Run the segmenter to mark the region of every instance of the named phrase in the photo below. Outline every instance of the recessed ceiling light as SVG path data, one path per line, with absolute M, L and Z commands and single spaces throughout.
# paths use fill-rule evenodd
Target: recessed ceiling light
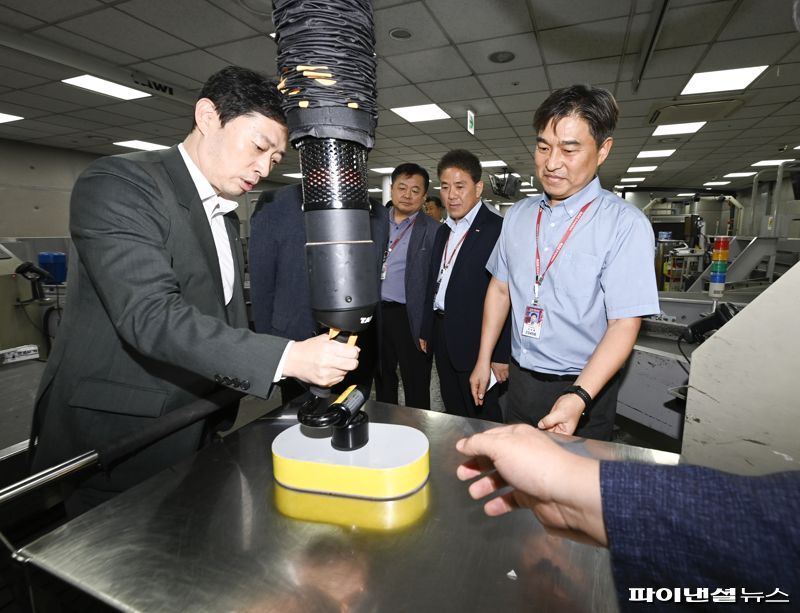
M 637 166 L 633 167 L 629 167 L 627 171 L 628 172 L 648 172 L 655 171 L 657 167 L 658 166 Z
M 531 183 L 528 181 L 524 181 L 520 183 L 521 187 L 527 187 L 531 186 Z
M 83 75 L 76 77 L 62 80 L 62 82 L 68 84 L 85 89 L 124 100 L 130 100 L 152 96 L 150 94 L 103 79 L 89 75 Z
M 774 160 L 762 160 L 757 162 L 750 165 L 754 167 L 767 166 L 777 166 L 783 163 L 787 162 L 791 162 L 796 161 L 793 159 L 778 159 Z
M 676 197 L 691 197 L 695 196 L 695 193 L 680 193 L 676 194 Z
M 793 148 L 796 150 L 800 150 L 800 145 L 796 146 Z
M 299 179 L 304 177 L 302 173 L 283 173 L 283 176 L 289 178 L 295 178 Z
M 683 95 L 727 91 L 741 90 L 747 87 L 769 67 L 767 66 L 752 67 L 714 71 L 695 73 L 691 78 L 681 93 Z
M 516 57 L 514 53 L 509 51 L 496 51 L 498 52 L 491 53 L 488 57 L 489 61 L 500 64 L 507 63 L 513 61 Z
M 637 182 L 641 182 L 645 180 L 645 177 L 627 177 L 623 178 L 620 178 L 620 182 L 623 183 Z
M 381 174 L 389 174 L 393 173 L 394 169 L 393 167 L 382 167 L 378 168 L 370 168 L 371 171 Z
M 276 32 L 272 32 L 267 35 L 274 40 L 276 37 Z
M 124 141 L 114 142 L 113 144 L 118 146 L 141 150 L 150 151 L 165 149 L 168 149 L 169 147 L 162 145 L 139 140 L 132 140 L 128 141 Z
M 0 114 L 0 123 L 4 123 L 16 121 L 24 119 L 23 117 L 9 114 L 1 113 Z
M 724 179 L 725 178 L 750 177 L 756 174 L 755 172 L 732 172 L 734 173 L 729 173 L 724 175 Z
M 367 192 L 377 193 L 381 193 L 383 190 L 380 188 L 371 188 L 367 190 L 369 191 Z
M 421 105 L 402 107 L 391 108 L 390 110 L 401 117 L 412 123 L 416 122 L 420 122 L 451 118 L 448 114 L 436 104 Z
M 491 160 L 489 161 L 481 161 L 480 163 L 483 168 L 487 168 L 502 167 L 506 166 L 505 162 L 501 160 Z
M 539 191 L 535 188 L 524 188 L 519 190 L 524 193 L 530 193 Z
M 707 122 L 704 121 L 700 122 L 694 122 L 674 124 L 666 124 L 657 126 L 652 136 L 676 134 L 689 134 L 694 133 L 701 129 Z
M 730 181 L 711 181 L 703 183 L 704 186 L 720 186 L 727 185 L 731 183 Z
M 400 27 L 390 29 L 389 33 L 389 37 L 395 40 L 406 40 L 412 38 L 412 33 L 408 29 Z
M 617 189 L 626 189 L 629 187 L 633 187 L 630 185 L 614 185 L 614 188 Z
M 637 158 L 651 158 L 668 157 L 674 153 L 675 153 L 676 149 L 666 149 L 662 150 L 658 150 L 642 151 L 637 154 Z

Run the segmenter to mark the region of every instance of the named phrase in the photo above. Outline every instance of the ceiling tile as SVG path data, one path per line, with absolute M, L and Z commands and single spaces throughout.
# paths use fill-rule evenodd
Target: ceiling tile
M 735 4 L 734 0 L 726 0 L 724 1 L 706 2 L 689 6 L 670 6 L 664 18 L 656 49 L 662 49 L 708 43 L 712 41 L 716 32 L 724 22 Z
M 531 32 L 518 35 L 491 39 L 457 45 L 458 50 L 476 74 L 490 74 L 495 72 L 512 70 L 535 66 L 540 66 L 542 62 L 535 35 Z M 508 51 L 514 54 L 514 59 L 506 63 L 498 64 L 489 60 L 489 55 L 500 51 Z
M 389 56 L 427 49 L 441 45 L 445 37 L 444 33 L 439 27 L 431 14 L 421 1 L 405 3 L 388 8 L 374 11 L 376 50 L 381 56 Z M 396 28 L 402 28 L 411 33 L 411 38 L 398 40 L 391 38 L 389 32 Z
M 202 47 L 223 43 L 253 36 L 257 31 L 240 21 L 235 19 L 215 6 L 203 0 L 170 0 L 166 2 L 152 2 L 152 0 L 129 0 L 116 6 L 121 11 L 145 23 L 159 23 L 159 28 L 175 37 L 191 41 L 194 46 Z M 203 19 L 186 18 L 197 14 L 203 14 Z
M 548 91 L 546 76 L 543 67 L 534 67 L 510 71 L 498 72 L 478 77 L 483 86 L 494 96 L 510 95 L 525 92 Z
M 442 79 L 461 77 L 470 75 L 471 71 L 461 58 L 455 49 L 451 47 L 437 47 L 439 48 L 404 54 L 387 58 L 387 62 L 403 76 L 411 82 L 424 82 Z
M 543 31 L 539 33 L 539 43 L 544 60 L 549 63 L 560 63 L 573 62 L 595 58 L 599 56 L 617 56 L 622 53 L 626 35 L 627 18 L 585 23 Z
M 70 0 L 66 2 L 62 0 L 37 0 L 33 2 L 26 0 L 3 0 L 2 4 L 6 7 L 15 10 L 28 16 L 52 23 L 88 12 L 96 11 L 104 8 L 103 4 L 95 0 Z
M 697 70 L 704 71 L 718 70 L 751 66 L 768 65 L 775 63 L 797 44 L 798 34 L 784 34 L 765 37 L 758 37 L 721 42 L 714 45 L 700 64 Z
M 227 64 L 243 66 L 268 75 L 277 75 L 277 47 L 275 43 L 270 37 L 260 34 L 256 36 L 206 48 L 208 52 L 218 57 Z
M 438 80 L 419 84 L 419 88 L 433 100 L 437 100 L 443 102 L 470 99 L 487 95 L 487 90 L 485 90 L 474 76 L 452 79 Z
M 482 0 L 437 0 L 429 3 L 429 8 L 451 39 L 456 43 L 461 43 L 513 35 L 531 30 L 531 23 L 526 0 L 505 0 L 495 3 Z

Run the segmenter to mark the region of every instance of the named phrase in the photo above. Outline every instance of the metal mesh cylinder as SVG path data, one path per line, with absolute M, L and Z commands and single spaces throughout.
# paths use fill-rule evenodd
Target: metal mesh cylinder
M 303 197 L 305 211 L 325 209 L 358 208 L 368 209 L 367 178 L 367 150 L 357 143 L 335 139 L 321 139 L 307 138 L 298 143 L 301 170 L 303 175 Z

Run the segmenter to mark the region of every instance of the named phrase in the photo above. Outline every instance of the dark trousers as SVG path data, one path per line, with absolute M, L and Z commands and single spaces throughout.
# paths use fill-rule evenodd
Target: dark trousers
M 537 372 L 520 367 L 512 358 L 509 371 L 509 387 L 507 395 L 507 411 L 505 415 L 505 423 L 526 423 L 536 426 L 541 419 L 548 414 L 562 391 L 574 383 L 577 376 L 563 376 Z M 611 440 L 616 412 L 616 407 L 620 376 L 616 374 L 597 396 L 587 414 L 580 420 L 574 435 L 599 440 Z
M 483 406 L 475 406 L 471 393 L 469 379 L 471 372 L 458 371 L 453 368 L 449 355 L 446 339 L 444 321 L 445 315 L 435 315 L 434 328 L 434 353 L 440 385 L 442 399 L 447 413 L 467 417 L 502 422 L 502 418 L 498 401 L 500 384 L 496 384 L 485 393 Z
M 426 409 L 430 409 L 430 384 L 432 361 L 429 356 L 418 349 L 413 340 L 405 304 L 385 302 L 382 304 L 381 323 L 380 370 L 375 379 L 376 387 L 376 399 L 381 402 L 398 404 L 398 378 L 396 372 L 399 363 L 403 386 L 406 406 Z

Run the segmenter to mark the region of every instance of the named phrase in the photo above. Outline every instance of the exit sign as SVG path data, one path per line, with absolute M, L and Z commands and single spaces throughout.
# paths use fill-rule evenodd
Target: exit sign
M 467 109 L 467 131 L 472 135 L 474 135 L 475 129 L 475 115 L 473 111 Z

